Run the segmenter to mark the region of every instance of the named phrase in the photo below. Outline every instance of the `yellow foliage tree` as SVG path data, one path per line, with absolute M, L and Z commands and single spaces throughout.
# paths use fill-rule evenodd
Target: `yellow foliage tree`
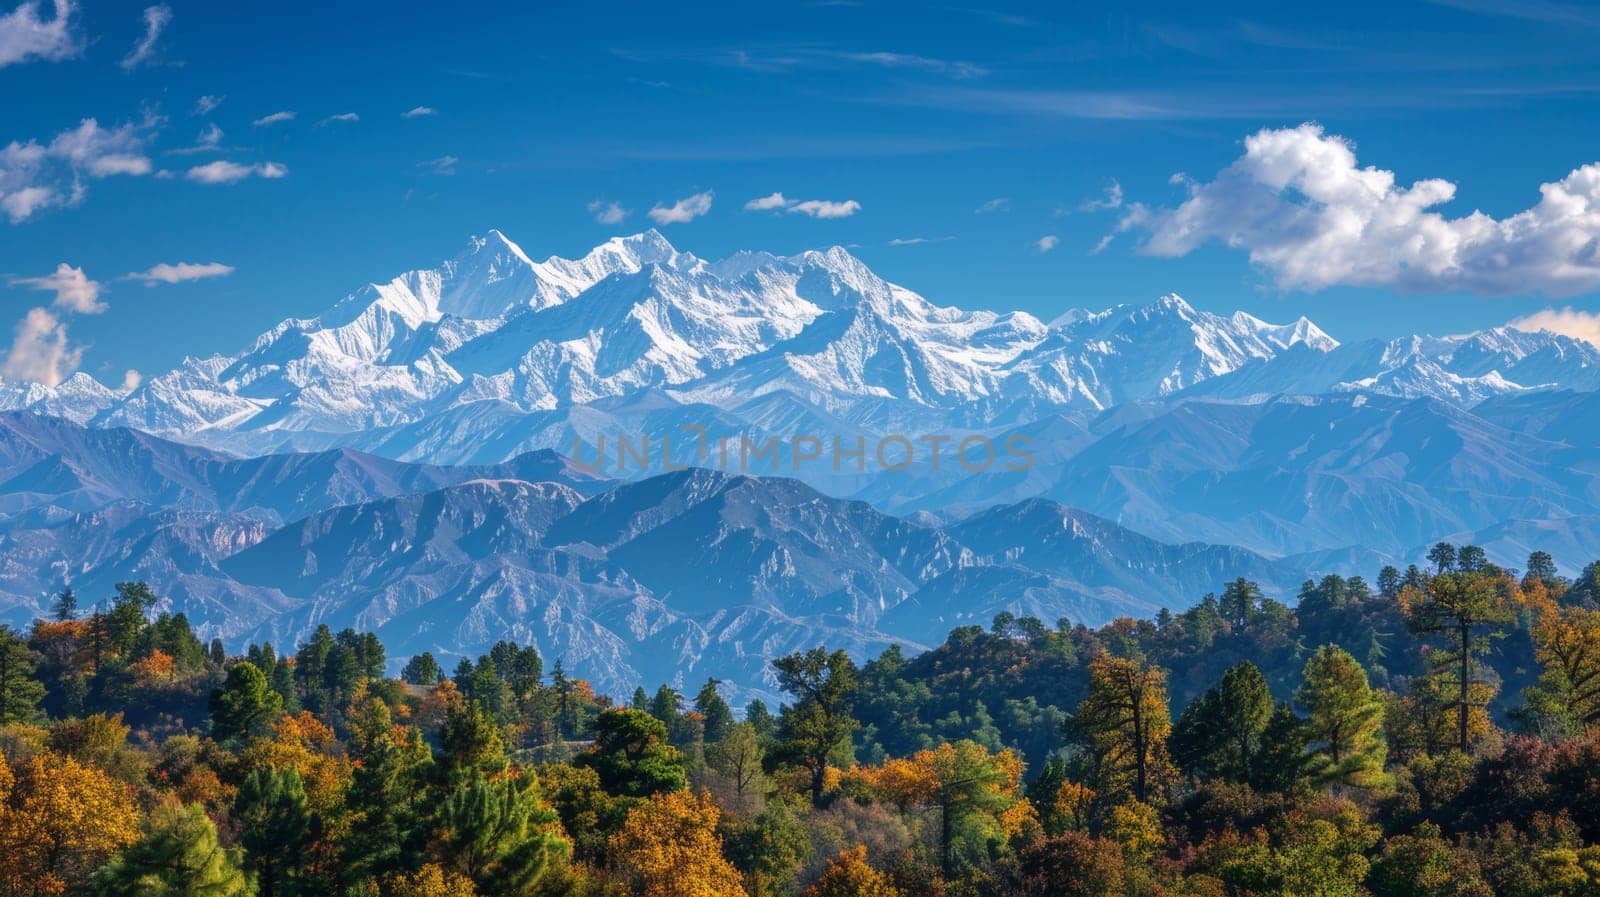
M 414 872 L 394 875 L 389 878 L 384 892 L 392 897 L 478 897 L 472 879 L 459 873 L 445 869 L 433 862 Z
M 294 768 L 299 774 L 304 784 L 309 809 L 326 816 L 339 807 L 353 776 L 351 762 L 342 750 L 333 730 L 309 712 L 303 711 L 296 715 L 279 717 L 273 724 L 271 734 L 250 740 L 241 757 L 245 769 L 264 767 L 282 771 Z
M 1058 787 L 1055 796 L 1050 820 L 1052 827 L 1062 830 L 1087 831 L 1090 823 L 1090 816 L 1097 796 L 1094 790 L 1083 784 L 1069 780 L 1063 780 Z
M 629 888 L 629 893 L 643 897 L 745 897 L 739 873 L 723 856 L 721 839 L 716 832 L 721 812 L 707 793 L 675 792 L 658 793 L 629 813 L 623 826 L 610 840 L 611 860 L 614 870 Z
M 1530 703 L 1563 716 L 1573 726 L 1591 730 L 1600 726 L 1600 612 L 1579 607 L 1551 609 L 1541 615 L 1534 629 L 1535 655 L 1543 671 L 1537 685 L 1530 689 Z
M 1076 723 L 1092 745 L 1097 761 L 1099 782 L 1105 789 L 1122 792 L 1141 802 L 1164 790 L 1174 774 L 1166 749 L 1171 727 L 1164 671 L 1156 667 L 1103 653 L 1090 662 L 1088 694 L 1080 704 Z
M 804 897 L 897 897 L 901 894 L 888 876 L 869 865 L 867 861 L 867 849 L 864 844 L 842 852 L 831 861 L 822 876 L 803 892 Z
M 118 850 L 139 837 L 139 815 L 130 789 L 93 766 L 55 753 L 42 753 L 31 758 L 8 788 L 9 797 L 0 811 L 0 895 L 7 897 L 46 897 L 63 893 L 71 882 L 80 882 Z

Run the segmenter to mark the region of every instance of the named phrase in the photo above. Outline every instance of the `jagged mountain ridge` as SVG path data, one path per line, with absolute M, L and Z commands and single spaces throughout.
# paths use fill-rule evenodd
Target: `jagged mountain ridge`
M 749 401 L 772 395 L 840 421 L 875 431 L 1014 426 L 1066 411 L 1089 413 L 1184 392 L 1225 398 L 1345 391 L 1443 399 L 1464 406 L 1491 396 L 1555 387 L 1600 388 L 1600 351 L 1570 338 L 1497 329 L 1466 337 L 1417 337 L 1341 345 L 1306 319 L 1275 326 L 1243 313 L 1225 316 L 1197 310 L 1174 294 L 1146 306 L 1068 312 L 1047 325 L 1030 315 L 939 307 L 906 288 L 885 281 L 840 247 L 785 257 L 749 251 L 712 263 L 676 249 L 655 231 L 610 240 L 580 258 L 536 261 L 496 230 L 448 261 L 355 291 L 318 316 L 285 320 L 236 355 L 192 359 L 128 392 L 112 391 L 81 374 L 52 389 L 34 384 L 0 383 L 0 409 L 29 409 L 99 426 L 124 426 L 244 454 L 345 447 L 440 463 L 504 461 L 518 450 L 558 448 L 575 409 L 601 402 L 667 402 L 713 408 L 741 424 Z M 516 435 L 496 440 L 512 454 L 488 456 L 462 435 L 428 438 L 448 429 L 447 420 L 488 416 Z

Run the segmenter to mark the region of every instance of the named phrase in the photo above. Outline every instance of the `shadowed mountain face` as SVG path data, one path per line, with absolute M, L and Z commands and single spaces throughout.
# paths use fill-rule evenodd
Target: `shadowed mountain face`
M 864 653 L 895 643 L 916 647 L 936 642 L 950 625 L 987 621 L 1001 610 L 1092 624 L 1159 606 L 1182 606 L 1236 575 L 1256 577 L 1271 594 L 1287 595 L 1308 573 L 1299 566 L 1225 546 L 1164 544 L 1044 499 L 996 509 L 947 528 L 881 512 L 865 502 L 829 498 L 797 480 L 692 469 L 617 485 L 573 475 L 563 482 L 386 461 L 374 476 L 357 453 L 235 459 L 125 431 L 87 430 L 65 422 L 33 418 L 0 430 L 0 492 L 22 507 L 0 522 L 0 617 L 19 623 L 43 609 L 51 593 L 70 583 L 88 603 L 109 594 L 116 581 L 144 578 L 207 634 L 290 645 L 321 623 L 376 631 L 398 658 L 427 649 L 441 655 L 480 652 L 504 637 L 533 644 L 610 690 L 629 690 L 637 683 L 716 676 L 768 694 L 767 659 L 791 650 L 827 643 Z M 571 475 L 571 469 L 544 459 L 519 459 L 523 472 Z M 269 496 L 247 500 L 218 484 L 256 484 Z M 139 463 L 99 463 L 113 448 Z M 319 507 L 285 524 L 295 509 Z

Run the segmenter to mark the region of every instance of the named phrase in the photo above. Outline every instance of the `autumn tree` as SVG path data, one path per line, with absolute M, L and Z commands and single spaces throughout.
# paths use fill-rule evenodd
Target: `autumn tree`
M 631 811 L 621 829 L 610 840 L 610 861 L 616 874 L 636 897 L 745 897 L 739 873 L 723 856 L 721 840 L 717 833 L 720 811 L 708 795 L 679 790 L 653 794 L 647 802 Z
M 93 878 L 94 892 L 105 897 L 250 897 L 254 892 L 239 865 L 237 853 L 220 846 L 215 826 L 199 806 L 166 805 L 158 808 L 151 814 L 141 839 L 130 846 L 113 862 L 96 872 Z
M 1156 790 L 1164 787 L 1172 775 L 1166 744 L 1171 728 L 1164 674 L 1159 668 L 1103 653 L 1089 664 L 1088 693 L 1079 706 L 1074 724 L 1093 750 L 1102 792 L 1128 793 L 1142 802 Z
M 905 811 L 928 811 L 936 815 L 938 855 L 941 869 L 948 878 L 960 868 L 978 865 L 1006 836 L 1000 817 L 1018 801 L 1022 762 L 1009 750 L 993 753 L 971 740 L 963 740 L 920 751 L 908 758 L 888 760 L 880 767 L 856 771 L 881 798 Z
M 1547 717 L 1556 719 L 1566 729 L 1576 731 L 1600 727 L 1600 611 L 1577 607 L 1545 610 L 1541 615 L 1533 631 L 1536 658 L 1542 670 L 1538 681 L 1527 689 L 1527 698 L 1530 705 Z
M 14 779 L 9 802 L 0 802 L 0 895 L 8 897 L 43 897 L 60 893 L 70 885 L 82 882 L 115 852 L 138 838 L 138 812 L 130 789 L 93 766 L 52 752 L 33 756 Z
M 1412 633 L 1440 638 L 1442 645 L 1428 654 L 1429 677 L 1451 696 L 1457 723 L 1456 749 L 1468 753 L 1473 739 L 1473 716 L 1483 715 L 1495 690 L 1494 682 L 1487 676 L 1482 659 L 1489 642 L 1513 617 L 1495 576 L 1475 572 L 1442 572 L 1430 579 L 1425 590 L 1404 589 L 1400 599 Z
M 778 726 L 778 755 L 810 772 L 810 788 L 813 805 L 821 805 L 827 767 L 836 751 L 848 748 L 848 739 L 858 724 L 851 714 L 851 707 L 857 688 L 857 669 L 845 651 L 828 652 L 818 647 L 803 654 L 797 653 L 773 661 L 781 687 L 795 697 L 796 701 L 781 708 Z
M 1093 837 L 1078 831 L 1068 831 L 1029 844 L 1019 852 L 1016 876 L 1006 893 L 1018 897 L 1105 897 L 1127 893 L 1127 874 L 1123 851 L 1117 843 Z
M 1383 704 L 1370 687 L 1363 668 L 1349 653 L 1333 644 L 1318 649 L 1308 661 L 1303 672 L 1303 683 L 1296 692 L 1296 701 L 1310 714 L 1307 724 L 1314 759 L 1312 772 L 1317 781 L 1369 787 L 1380 783 L 1388 748 L 1380 735 L 1383 719 Z
M 900 897 L 901 892 L 890 877 L 874 868 L 867 861 L 867 850 L 865 845 L 858 845 L 853 848 L 843 851 L 831 860 L 823 874 L 803 892 L 802 897 Z

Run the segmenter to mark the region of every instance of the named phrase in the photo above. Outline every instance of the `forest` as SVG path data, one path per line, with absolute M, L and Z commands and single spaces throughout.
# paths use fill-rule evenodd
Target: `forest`
M 505 642 L 447 668 L 429 653 L 407 658 L 397 679 L 377 636 L 322 627 L 300 646 L 254 645 L 238 656 L 202 640 L 143 583 L 121 583 L 112 596 L 57 595 L 51 617 L 0 635 L 0 896 L 113 895 L 436 897 L 543 895 L 674 897 L 937 897 L 941 895 L 1523 897 L 1600 896 L 1600 562 L 1569 581 L 1543 551 L 1516 571 L 1491 564 L 1479 547 L 1437 544 L 1422 567 L 1306 582 L 1291 607 L 1236 579 L 1185 610 L 1091 627 L 1002 614 L 988 627 L 955 628 L 938 648 L 914 655 L 894 648 L 862 663 L 825 646 L 773 660 L 771 678 L 788 699 L 733 708 L 716 682 L 606 697 L 531 647 Z

